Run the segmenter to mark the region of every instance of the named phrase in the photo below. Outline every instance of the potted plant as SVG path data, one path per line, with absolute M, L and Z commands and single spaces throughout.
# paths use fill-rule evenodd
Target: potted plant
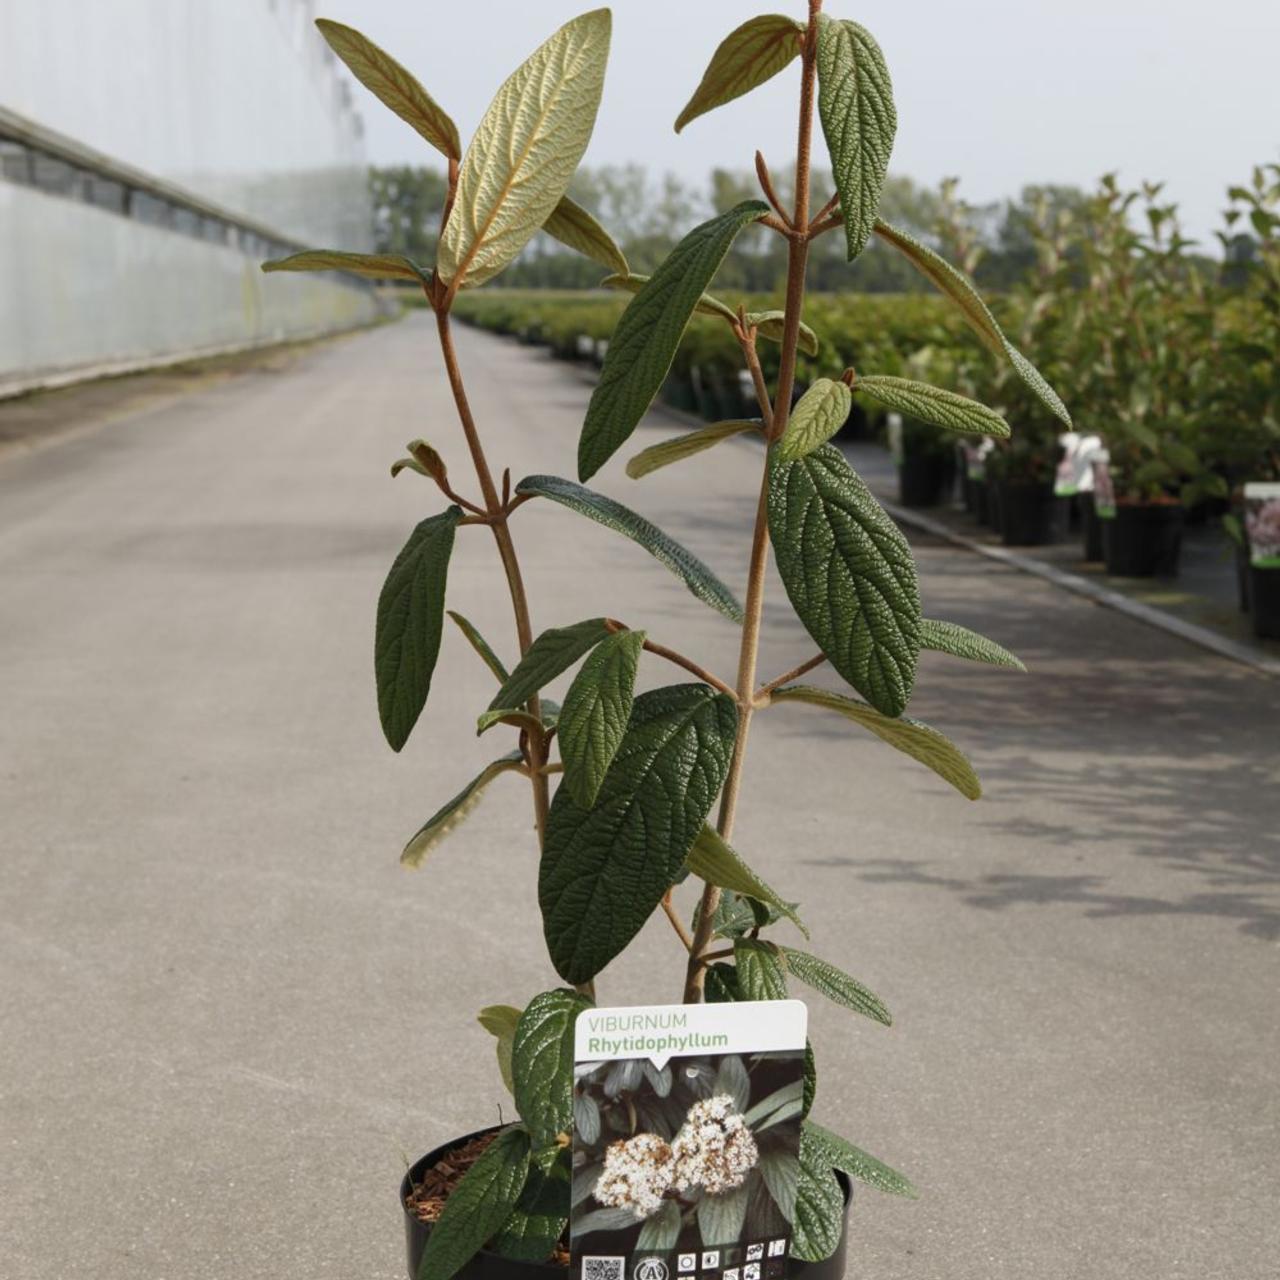
M 629 280 L 635 293 L 617 325 L 579 438 L 577 480 L 534 474 L 514 484 L 489 461 L 452 340 L 451 315 L 459 291 L 496 277 L 540 227 L 617 274 L 630 275 L 609 233 L 564 194 L 593 128 L 611 32 L 608 10 L 590 12 L 560 28 L 503 84 L 464 155 L 453 122 L 406 70 L 353 29 L 322 21 L 324 36 L 357 76 L 447 157 L 449 191 L 435 264 L 318 250 L 267 265 L 270 270 L 346 269 L 377 278 L 416 278 L 430 304 L 473 478 L 463 483 L 435 445 L 415 440 L 392 472 L 415 473 L 441 494 L 408 537 L 381 589 L 374 631 L 378 711 L 390 746 L 402 749 L 427 704 L 448 603 L 463 604 L 447 573 L 455 537 L 492 537 L 509 588 L 517 649 L 506 659 L 458 612 L 449 613 L 493 678 L 494 694 L 478 712 L 478 731 L 510 736 L 505 751 L 422 824 L 401 857 L 416 866 L 498 777 L 521 778 L 529 788 L 540 855 L 538 903 L 552 977 L 479 1012 L 495 1039 L 500 1077 L 513 1095 L 517 1122 L 450 1141 L 415 1166 L 401 1191 L 408 1224 L 411 1275 L 429 1280 L 547 1274 L 563 1266 L 566 1223 L 574 1196 L 609 1197 L 599 1178 L 585 1178 L 569 1141 L 575 1107 L 599 1106 L 592 1080 L 572 1080 L 574 1017 L 597 1000 L 597 980 L 655 912 L 670 920 L 684 1001 L 779 999 L 792 980 L 885 1025 L 890 1013 L 869 989 L 786 933 L 801 924 L 793 893 L 777 893 L 730 842 L 750 843 L 734 829 L 750 725 L 776 709 L 846 719 L 976 799 L 981 789 L 970 763 L 941 733 L 906 716 L 921 649 L 1017 668 L 1016 658 L 972 631 L 925 616 L 912 555 L 902 535 L 830 441 L 855 398 L 957 431 L 1005 433 L 994 411 L 945 389 L 869 371 L 815 380 L 793 407 L 809 245 L 821 235 L 842 235 L 850 260 L 875 236 L 900 252 L 951 300 L 988 346 L 1065 418 L 1058 397 L 1006 338 L 967 280 L 930 249 L 876 216 L 896 122 L 888 72 L 873 38 L 857 24 L 828 17 L 810 0 L 806 22 L 772 15 L 743 24 L 718 47 L 678 126 L 799 63 L 799 118 L 794 201 L 778 201 L 763 157 L 757 164 L 764 199 L 744 201 L 692 229 L 648 280 Z M 716 424 L 641 451 L 626 468 L 636 478 L 686 460 L 734 434 L 753 433 L 763 445 L 759 491 L 743 495 L 744 515 L 754 509 L 743 603 L 710 568 L 629 507 L 585 484 L 624 446 L 665 379 L 687 324 L 698 307 L 722 318 L 753 381 L 756 417 Z M 722 676 L 627 618 L 564 619 L 537 633 L 515 534 L 522 508 L 536 501 L 600 524 L 647 549 L 740 633 L 738 671 Z M 897 1194 L 914 1194 L 909 1181 L 808 1117 L 819 1079 L 809 1053 L 799 1154 L 768 1194 L 778 1211 L 792 1210 L 795 1270 L 833 1277 L 841 1271 L 850 1177 Z M 789 256 L 785 312 L 778 323 L 725 307 L 707 293 L 731 241 L 753 226 L 782 237 Z M 761 678 L 759 641 L 770 544 L 792 608 L 817 651 L 791 670 Z M 810 146 L 819 125 L 830 150 L 838 194 L 817 209 L 809 201 Z M 674 666 L 676 682 L 635 695 L 639 662 Z M 777 384 L 765 382 L 757 347 L 777 342 Z M 573 671 L 562 704 L 545 696 L 549 684 Z M 655 1249 L 673 1228 L 646 1219 Z M 803 681 L 823 670 L 830 687 Z M 697 892 L 691 913 L 677 895 Z

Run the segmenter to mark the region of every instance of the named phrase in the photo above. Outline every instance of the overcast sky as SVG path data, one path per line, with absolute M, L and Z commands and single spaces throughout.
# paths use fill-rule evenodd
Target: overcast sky
M 1029 181 L 1091 185 L 1105 170 L 1119 170 L 1124 181 L 1164 180 L 1190 234 L 1212 243 L 1228 184 L 1245 180 L 1255 163 L 1280 160 L 1280 0 L 861 0 L 827 0 L 832 15 L 858 18 L 882 43 L 893 77 L 900 125 L 891 169 L 928 184 L 958 174 L 968 198 L 978 203 L 1014 194 Z M 794 67 L 752 94 L 693 122 L 678 138 L 671 127 L 719 40 L 735 25 L 760 12 L 804 13 L 802 0 L 615 0 L 613 46 L 604 100 L 585 164 L 636 162 L 699 182 L 713 166 L 749 168 L 756 145 L 778 169 L 792 157 L 798 73 Z M 562 22 L 590 7 L 590 0 L 317 0 L 317 12 L 358 27 L 407 65 L 458 123 L 465 141 L 503 78 Z M 438 157 L 408 128 L 356 85 L 373 163 L 432 162 Z

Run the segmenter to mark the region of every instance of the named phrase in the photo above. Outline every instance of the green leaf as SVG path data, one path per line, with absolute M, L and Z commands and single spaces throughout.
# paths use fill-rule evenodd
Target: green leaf
M 634 1249 L 636 1253 L 657 1252 L 665 1252 L 675 1248 L 681 1230 L 682 1220 L 679 1206 L 674 1200 L 666 1199 L 662 1204 L 658 1211 L 643 1221 Z
M 771 310 L 762 312 L 749 312 L 746 317 L 747 324 L 758 329 L 758 337 L 764 337 L 775 342 L 782 342 L 785 328 L 785 312 L 780 310 Z M 815 331 L 802 321 L 798 331 L 798 345 L 800 350 L 811 356 L 817 356 L 821 347 Z
M 869 32 L 855 22 L 819 15 L 817 41 L 818 106 L 845 224 L 848 261 L 852 261 L 863 251 L 874 227 L 897 127 L 890 75 L 881 50 Z
M 1058 395 L 1034 366 L 1006 338 L 989 309 L 966 277 L 943 258 L 907 232 L 877 219 L 874 229 L 876 234 L 903 253 L 913 265 L 958 307 L 964 319 L 994 354 L 1007 359 L 1023 383 L 1050 412 L 1068 427 L 1072 427 L 1071 417 Z
M 803 1103 L 803 1079 L 797 1079 L 784 1085 L 749 1109 L 744 1116 L 744 1121 L 757 1133 L 799 1115 Z M 744 1000 L 753 998 L 743 995 Z
M 915 381 L 889 376 L 858 377 L 854 389 L 892 410 L 952 432 L 1009 438 L 1009 425 L 999 413 L 978 402 L 952 392 Z
M 833 710 L 867 729 L 891 746 L 924 764 L 970 800 L 981 797 L 981 784 L 970 763 L 960 750 L 943 735 L 923 723 L 904 717 L 889 717 L 866 705 L 840 694 L 810 686 L 796 685 L 773 691 L 771 701 L 800 701 Z
M 630 271 L 624 253 L 605 229 L 587 210 L 565 195 L 561 199 L 543 226 L 543 230 L 570 248 L 597 262 L 608 270 L 626 275 Z
M 493 779 L 506 772 L 523 772 L 525 767 L 520 752 L 515 751 L 491 763 L 426 822 L 406 845 L 400 856 L 401 865 L 416 869 L 420 867 L 427 854 L 468 815 L 478 802 L 484 790 Z
M 716 49 L 697 89 L 674 123 L 678 133 L 692 120 L 747 93 L 780 73 L 800 54 L 805 30 L 804 25 L 782 15 L 764 15 L 747 21 L 727 36 Z
M 332 250 L 311 250 L 297 253 L 284 258 L 265 261 L 260 268 L 264 272 L 307 272 L 337 270 L 372 279 L 406 280 L 418 284 L 428 284 L 430 279 L 429 273 L 407 257 L 391 254 L 363 254 Z
M 357 30 L 330 19 L 316 19 L 316 26 L 330 47 L 362 84 L 447 158 L 460 160 L 462 153 L 457 127 L 410 72 L 397 61 Z
M 448 566 L 461 509 L 453 505 L 444 512 L 420 522 L 396 558 L 383 586 L 378 600 L 375 639 L 375 670 L 380 718 L 384 734 L 395 752 L 404 746 L 426 702 L 439 651 Z
M 514 1036 L 512 1058 L 515 1103 L 528 1129 L 535 1152 L 556 1145 L 558 1137 L 571 1131 L 574 1045 L 574 1024 L 578 1014 L 590 1006 L 589 1001 L 575 992 L 559 989 L 536 995 L 521 1015 Z
M 921 619 L 920 648 L 944 653 L 973 661 L 1025 672 L 1027 668 L 1015 655 L 982 635 L 955 623 L 930 619 Z
M 578 453 L 579 480 L 589 480 L 631 435 L 665 380 L 682 336 L 705 288 L 709 285 L 737 234 L 746 226 L 766 215 L 770 208 L 761 201 L 746 201 L 698 226 L 682 239 L 627 307 L 617 325 L 583 424 Z
M 794 905 L 785 901 L 745 863 L 737 852 L 709 824 L 704 824 L 686 860 L 688 870 L 709 883 L 767 904 L 789 919 L 808 937 L 808 931 L 799 918 Z
M 532 494 L 548 498 L 617 532 L 637 543 L 683 580 L 693 594 L 734 622 L 741 623 L 743 615 L 741 606 L 731 592 L 707 565 L 649 521 L 623 504 L 569 480 L 552 476 L 531 476 L 521 480 L 516 489 L 517 494 Z
M 624 274 L 613 274 L 600 281 L 601 286 L 636 295 L 650 282 L 651 276 L 629 272 Z M 694 306 L 694 313 L 720 318 L 731 324 L 737 323 L 737 313 L 724 302 L 704 292 Z
M 567 692 L 559 723 L 560 756 L 566 768 L 564 781 L 575 801 L 585 809 L 591 808 L 624 735 L 631 712 L 637 668 L 646 633 L 627 630 L 608 636 L 589 654 Z
M 796 614 L 837 672 L 885 715 L 900 715 L 906 706 L 914 681 L 919 643 L 920 607 L 916 570 L 906 540 L 835 447 L 826 445 L 793 462 L 774 455 L 770 469 L 768 517 L 779 573 Z
M 737 972 L 737 984 L 740 998 L 744 1000 L 780 1000 L 788 998 L 785 973 L 780 961 L 778 949 L 770 943 L 750 938 L 736 938 L 734 944 L 734 959 Z
M 394 479 L 402 469 L 411 469 L 424 476 L 431 478 L 443 486 L 447 480 L 447 467 L 443 459 L 436 449 L 427 442 L 418 439 L 410 442 L 406 447 L 410 455 L 393 463 L 391 469 L 391 475 Z
M 807 1121 L 802 1125 L 799 1152 L 799 1171 L 791 1253 L 794 1258 L 809 1262 L 819 1262 L 831 1256 L 839 1246 L 844 1224 L 845 1201 L 843 1191 L 832 1170 L 832 1165 L 819 1141 L 811 1133 L 812 1122 Z
M 685 684 L 652 690 L 637 698 L 622 741 L 590 811 L 577 804 L 568 786 L 559 787 L 551 804 L 539 877 L 539 898 L 546 940 L 554 966 L 566 981 L 577 984 L 591 979 L 631 941 L 681 872 L 685 859 L 726 776 L 737 727 L 737 713 L 733 701 L 701 684 Z
M 601 96 L 611 34 L 611 18 L 608 9 L 597 9 L 568 22 L 534 52 L 504 83 L 483 117 L 462 161 L 456 196 L 439 245 L 437 266 L 440 276 L 454 287 L 480 285 L 500 272 L 547 221 L 563 197 L 591 136 Z
M 788 1151 L 776 1150 L 764 1154 L 760 1159 L 758 1166 L 768 1191 L 788 1223 L 794 1220 L 800 1172 L 798 1156 Z
M 638 479 L 663 467 L 695 455 L 714 446 L 722 441 L 747 432 L 762 433 L 762 423 L 756 419 L 740 419 L 720 422 L 650 446 L 632 457 L 626 465 L 626 474 L 633 479 Z
M 920 1194 L 909 1179 L 812 1120 L 807 1120 L 802 1130 L 802 1159 L 806 1137 L 810 1145 L 830 1166 L 881 1191 L 914 1199 Z
M 509 677 L 507 670 L 475 626 L 461 614 L 450 610 L 447 615 L 458 627 L 481 659 L 501 684 L 505 683 Z
M 568 1187 L 565 1177 L 557 1177 L 533 1166 L 515 1207 L 506 1222 L 488 1244 L 489 1250 L 503 1257 L 531 1263 L 540 1263 L 547 1259 L 559 1241 L 568 1222 Z
M 732 1098 L 735 1110 L 740 1113 L 746 1111 L 750 1103 L 751 1084 L 749 1076 L 740 1056 L 736 1054 L 730 1054 L 721 1058 L 712 1090 L 713 1094 L 726 1094 Z
M 490 703 L 489 711 L 522 706 L 542 688 L 569 668 L 611 632 L 602 617 L 559 628 L 552 628 L 543 632 L 535 639 Z
M 419 1280 L 450 1280 L 506 1222 L 519 1199 L 529 1173 L 530 1136 L 521 1128 L 513 1126 L 501 1132 L 459 1181 L 446 1202 L 442 1213 L 429 1235 L 418 1271 Z
M 711 1247 L 736 1244 L 741 1236 L 747 1209 L 750 1186 L 745 1182 L 730 1191 L 715 1195 L 706 1194 L 698 1202 L 696 1212 L 697 1222 L 703 1246 Z
M 812 1108 L 816 1095 L 817 1082 L 816 1061 L 811 1042 L 806 1040 L 801 1114 L 802 1118 L 807 1117 Z
M 877 996 L 856 980 L 827 962 L 807 953 L 784 946 L 780 948 L 788 970 L 802 981 L 834 1002 L 887 1026 L 892 1025 L 892 1018 L 887 1008 Z
M 496 1054 L 500 1072 L 504 1085 L 514 1095 L 515 1090 L 512 1063 L 512 1052 L 515 1032 L 522 1011 L 512 1006 L 496 1005 L 482 1008 L 476 1017 L 483 1028 L 496 1038 Z
M 776 447 L 776 456 L 791 462 L 809 454 L 832 438 L 847 420 L 852 404 L 852 394 L 849 387 L 842 381 L 820 378 L 810 386 L 792 410 L 787 426 Z
M 536 717 L 523 707 L 504 707 L 487 710 L 478 717 L 477 726 L 477 736 L 481 736 L 489 729 L 499 723 L 520 728 L 529 732 L 543 733 L 549 731 L 557 726 L 559 714 L 559 705 L 550 699 L 545 698 L 540 701 L 540 715 Z

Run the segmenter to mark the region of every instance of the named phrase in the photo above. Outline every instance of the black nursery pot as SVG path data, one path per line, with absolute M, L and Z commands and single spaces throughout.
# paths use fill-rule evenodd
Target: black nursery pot
M 954 477 L 954 461 L 949 455 L 907 455 L 899 465 L 899 498 L 902 505 L 910 507 L 930 507 L 939 505 L 948 494 Z
M 1246 614 L 1250 612 L 1250 579 L 1251 567 L 1248 550 L 1244 547 L 1236 545 L 1234 553 L 1234 560 L 1238 591 L 1239 608 L 1241 612 Z
M 1262 638 L 1280 639 L 1280 568 L 1268 568 L 1250 565 L 1248 570 L 1249 598 L 1255 634 Z
M 1000 532 L 1003 544 L 1014 546 L 1049 545 L 1065 535 L 1068 517 L 1067 500 L 1056 496 L 1052 484 L 1004 483 L 999 486 Z
M 454 1139 L 426 1154 L 412 1166 L 400 1184 L 400 1201 L 405 1220 L 408 1272 L 409 1280 L 417 1280 L 422 1258 L 433 1224 L 423 1222 L 407 1205 L 414 1187 L 428 1170 L 450 1152 L 463 1146 L 475 1138 L 494 1131 L 492 1127 Z M 455 1274 L 455 1280 L 576 1280 L 566 1267 L 546 1262 L 534 1263 L 512 1260 L 482 1249 Z M 847 1258 L 848 1222 L 852 1196 L 852 1185 L 844 1173 L 836 1172 L 844 1194 L 844 1217 L 839 1245 L 831 1257 L 816 1263 L 791 1260 L 787 1276 L 800 1280 L 843 1280 Z
M 1097 515 L 1093 492 L 1081 493 L 1078 497 L 1083 550 L 1083 559 L 1087 562 L 1101 562 L 1104 558 L 1102 529 L 1103 523 Z
M 1179 562 L 1185 510 L 1180 504 L 1120 504 L 1114 518 L 1103 521 L 1104 556 L 1107 574 L 1129 577 L 1176 576 Z

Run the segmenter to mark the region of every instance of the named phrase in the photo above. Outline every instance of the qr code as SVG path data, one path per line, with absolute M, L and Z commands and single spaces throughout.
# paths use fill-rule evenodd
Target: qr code
M 625 1280 L 625 1257 L 590 1256 L 582 1258 L 582 1280 Z

